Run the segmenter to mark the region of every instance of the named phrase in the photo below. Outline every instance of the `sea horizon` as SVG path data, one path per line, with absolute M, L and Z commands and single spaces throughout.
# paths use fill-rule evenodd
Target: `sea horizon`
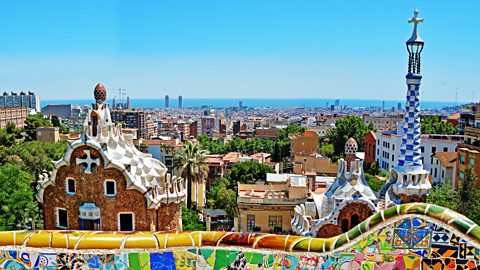
M 281 98 L 274 99 L 258 98 L 183 98 L 183 107 L 186 108 L 190 107 L 195 108 L 207 107 L 218 108 L 238 107 L 241 101 L 243 107 L 265 107 L 276 108 L 297 107 L 324 108 L 335 104 L 336 99 L 318 98 L 301 98 L 297 99 Z M 356 108 L 378 107 L 382 107 L 384 102 L 385 109 L 397 108 L 399 102 L 404 109 L 405 105 L 405 100 L 385 100 L 363 99 L 339 99 L 339 106 L 344 106 Z M 130 99 L 131 107 L 144 109 L 151 108 L 165 108 L 165 102 L 163 98 L 138 98 L 134 99 Z M 90 105 L 95 101 L 92 99 L 61 99 L 57 100 L 41 100 L 41 107 L 51 104 L 72 104 L 81 106 L 86 105 Z M 421 108 L 426 109 L 441 109 L 445 107 L 451 107 L 467 103 L 468 102 L 434 101 L 420 101 Z M 178 98 L 170 98 L 170 108 L 178 108 Z M 112 104 L 112 99 L 107 99 L 108 103 Z M 116 103 L 120 102 L 117 98 Z M 122 103 L 127 102 L 123 99 Z

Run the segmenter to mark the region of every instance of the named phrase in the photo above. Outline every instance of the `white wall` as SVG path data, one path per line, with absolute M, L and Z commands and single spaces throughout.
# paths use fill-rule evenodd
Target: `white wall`
M 385 135 L 380 131 L 376 132 L 377 144 L 376 160 L 379 168 L 386 170 L 395 167 L 398 163 L 398 157 L 400 156 L 401 136 L 393 134 L 391 135 Z M 455 152 L 458 141 L 434 139 L 422 138 L 420 144 L 422 151 L 423 169 L 430 171 L 434 162 L 430 156 L 435 152 Z

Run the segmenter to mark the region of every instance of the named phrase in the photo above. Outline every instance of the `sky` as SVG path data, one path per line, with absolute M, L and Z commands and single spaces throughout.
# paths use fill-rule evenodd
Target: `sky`
M 107 0 L 57 1 L 0 1 L 0 91 L 30 90 L 40 94 L 42 99 L 90 99 L 96 82 L 103 82 L 112 97 L 121 87 L 133 98 L 161 98 L 167 94 L 171 97 L 181 95 L 185 98 L 324 98 L 404 100 L 406 91 L 405 80 L 407 65 L 406 40 L 410 37 L 413 25 L 406 23 L 417 7 L 426 21 L 419 26 L 420 35 L 426 41 L 422 57 L 422 99 L 432 101 L 454 101 L 456 91 L 459 101 L 480 101 L 480 1 L 400 0 L 379 1 L 257 0 L 203 0 L 111 1 Z

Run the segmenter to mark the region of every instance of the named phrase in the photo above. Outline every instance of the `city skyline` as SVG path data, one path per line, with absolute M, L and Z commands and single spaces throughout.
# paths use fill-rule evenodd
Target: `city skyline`
M 285 1 L 228 3 L 213 1 L 189 4 L 162 2 L 133 6 L 125 1 L 84 2 L 77 4 L 55 2 L 55 7 L 31 1 L 23 4 L 3 3 L 0 21 L 5 26 L 0 37 L 0 54 L 3 63 L 0 70 L 4 75 L 0 84 L 1 91 L 31 90 L 41 95 L 42 99 L 82 99 L 95 83 L 102 82 L 109 89 L 124 88 L 131 93 L 132 98 L 160 98 L 165 95 L 195 98 L 300 98 L 404 100 L 405 95 L 403 76 L 398 75 L 406 71 L 402 63 L 406 56 L 404 45 L 412 30 L 404 26 L 413 9 L 418 8 L 427 19 L 419 33 L 428 43 L 424 51 L 423 63 L 427 79 L 422 82 L 422 100 L 435 101 L 454 101 L 457 90 L 459 102 L 477 100 L 480 94 L 478 73 L 480 60 L 480 39 L 474 34 L 480 25 L 474 14 L 480 4 L 473 1 L 458 3 L 427 1 L 389 2 L 371 1 L 364 3 L 289 3 Z

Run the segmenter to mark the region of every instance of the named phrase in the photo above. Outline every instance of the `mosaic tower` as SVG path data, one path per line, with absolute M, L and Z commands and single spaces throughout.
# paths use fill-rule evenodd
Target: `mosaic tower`
M 402 143 L 400 149 L 400 155 L 397 166 L 391 170 L 391 179 L 381 192 L 381 200 L 384 196 L 388 201 L 382 206 L 388 206 L 392 203 L 404 203 L 409 202 L 424 201 L 429 192 L 431 185 L 428 179 L 429 172 L 423 168 L 420 143 L 421 132 L 420 119 L 419 115 L 420 111 L 419 101 L 420 87 L 422 77 L 420 74 L 420 57 L 424 46 L 424 42 L 420 37 L 418 33 L 418 24 L 423 22 L 423 18 L 418 18 L 418 10 L 414 10 L 414 17 L 407 21 L 414 24 L 412 36 L 407 40 L 406 45 L 409 56 L 408 67 L 408 72 L 406 76 L 407 89 L 404 124 L 403 128 Z

